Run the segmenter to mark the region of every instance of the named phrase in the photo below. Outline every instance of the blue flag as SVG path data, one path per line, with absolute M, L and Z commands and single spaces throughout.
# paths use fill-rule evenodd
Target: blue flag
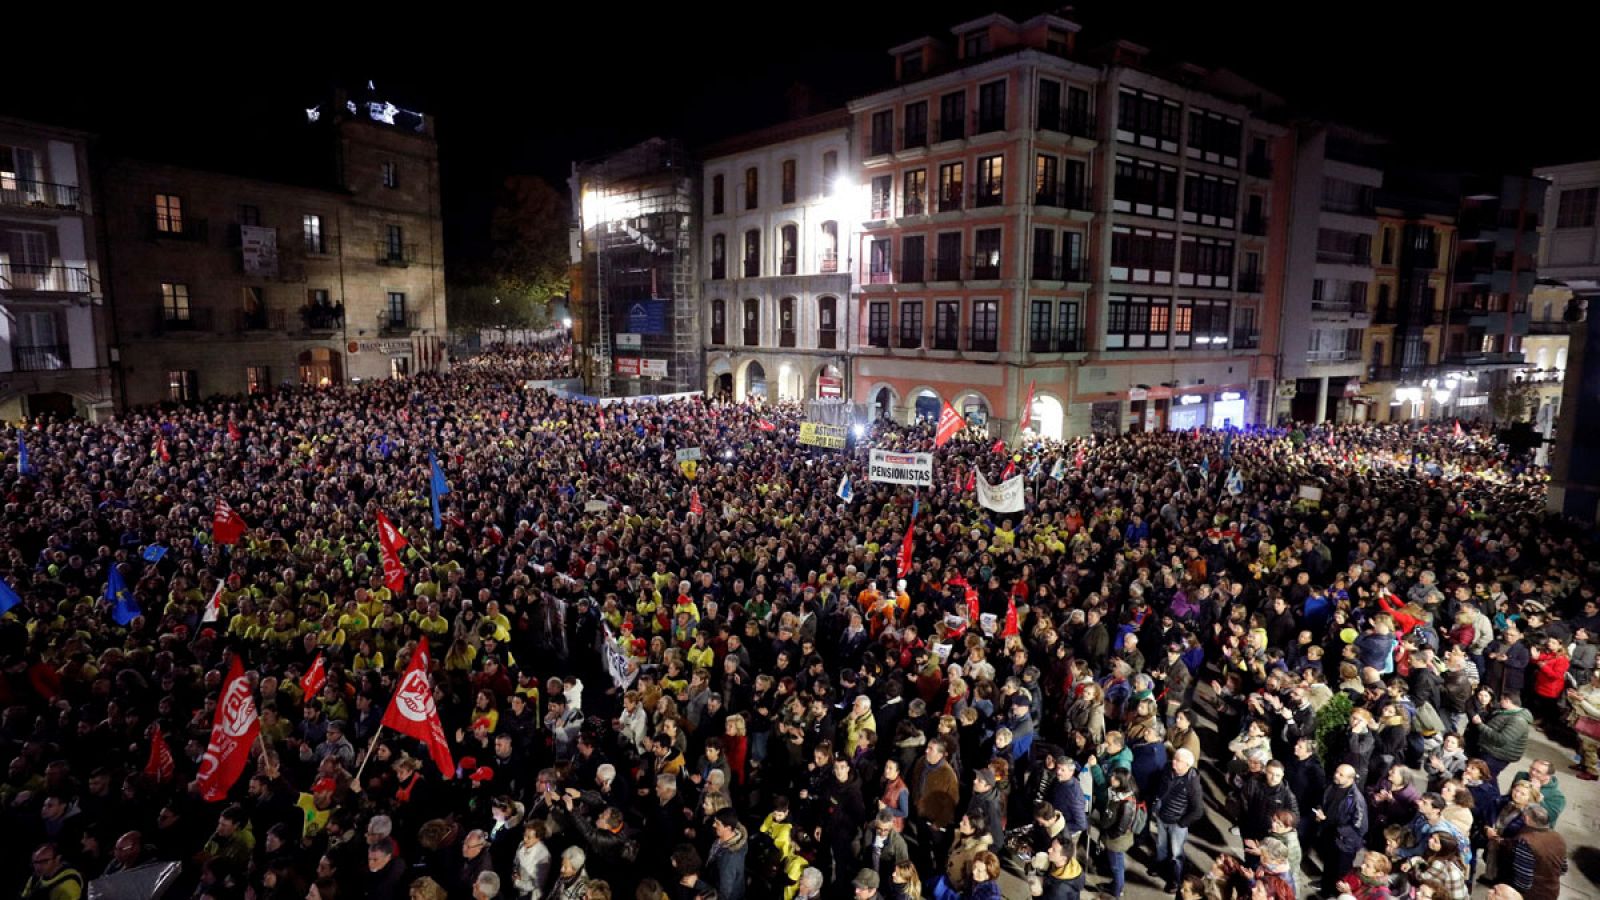
M 31 466 L 28 451 L 23 437 L 19 432 L 18 439 L 18 467 L 19 475 L 25 476 L 31 474 Z
M 1231 457 L 1231 451 L 1234 433 L 1231 428 L 1225 432 L 1222 451 L 1222 456 L 1224 461 L 1228 461 Z
M 847 473 L 842 478 L 836 493 L 839 498 L 846 503 L 852 502 L 853 498 L 853 484 L 851 479 Z
M 1200 466 L 1201 475 L 1209 479 L 1210 472 L 1209 456 L 1203 457 Z
M 377 444 L 377 448 L 384 459 L 388 459 L 391 455 L 395 445 L 391 442 L 386 433 L 380 435 Z
M 1237 496 L 1243 492 L 1244 486 L 1242 479 L 1236 469 L 1231 471 L 1226 482 L 1226 487 L 1230 494 Z
M 450 489 L 434 452 L 430 451 L 430 497 L 434 530 L 442 530 L 442 519 L 440 509 L 440 497 L 450 493 Z
M 6 580 L 0 577 L 0 615 L 3 615 L 22 603 L 21 598 Z
M 119 570 L 114 565 L 110 570 L 104 598 L 114 603 L 112 613 L 113 619 L 118 625 L 126 626 L 136 617 L 142 615 L 142 609 L 127 587 Z
M 167 552 L 167 548 L 159 545 L 150 545 L 145 548 L 143 552 L 142 557 L 145 562 L 154 564 L 159 562 L 164 557 Z

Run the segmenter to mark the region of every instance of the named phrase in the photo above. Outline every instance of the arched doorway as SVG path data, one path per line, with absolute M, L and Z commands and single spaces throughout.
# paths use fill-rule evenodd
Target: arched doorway
M 1041 437 L 1053 440 L 1062 440 L 1064 433 L 1064 410 L 1060 401 L 1053 396 L 1045 395 L 1035 395 L 1031 416 L 1030 428 Z
M 937 421 L 942 409 L 942 403 L 938 395 L 930 389 L 923 389 L 915 397 L 912 422 L 927 420 Z
M 968 393 L 961 396 L 955 404 L 958 413 L 971 425 L 982 427 L 987 425 L 990 415 L 990 409 L 986 399 L 981 394 L 973 393 Z
M 841 370 L 837 366 L 825 365 L 818 372 L 815 385 L 815 397 L 822 399 L 841 399 L 843 395 L 843 378 Z
M 331 349 L 323 348 L 313 348 L 300 353 L 298 359 L 299 382 L 303 386 L 325 387 L 342 382 L 341 357 Z
M 41 392 L 27 395 L 27 414 L 31 417 L 59 421 L 67 421 L 77 416 L 77 409 L 73 396 L 60 392 Z
M 895 402 L 895 397 L 893 391 L 887 387 L 880 389 L 873 401 L 876 417 L 880 419 L 892 419 Z
M 748 365 L 746 371 L 746 400 L 766 402 L 768 396 L 768 387 L 763 366 L 757 361 L 751 361 Z
M 731 399 L 734 391 L 734 380 L 731 372 L 725 372 L 715 376 L 713 387 L 713 394 L 715 399 Z

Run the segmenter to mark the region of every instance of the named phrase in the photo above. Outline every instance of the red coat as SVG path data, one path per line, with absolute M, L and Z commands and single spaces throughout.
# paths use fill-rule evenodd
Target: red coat
M 1547 699 L 1558 699 L 1565 691 L 1565 679 L 1571 660 L 1563 653 L 1553 655 L 1544 653 L 1532 661 L 1535 670 L 1534 679 L 1534 689 L 1537 696 Z

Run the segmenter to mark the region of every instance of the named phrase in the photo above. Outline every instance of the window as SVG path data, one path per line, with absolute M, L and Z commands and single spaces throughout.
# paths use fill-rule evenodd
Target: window
M 323 254 L 327 252 L 322 217 L 314 214 L 304 214 L 303 219 L 303 235 L 305 250 L 309 253 Z
M 880 175 L 873 178 L 871 182 L 871 219 L 880 220 L 889 218 L 892 213 L 892 193 L 893 175 Z
M 1386 266 L 1393 265 L 1394 259 L 1394 230 L 1389 227 L 1384 227 L 1381 233 L 1381 241 L 1380 260 L 1382 265 Z
M 166 322 L 188 322 L 191 318 L 190 296 L 187 284 L 181 283 L 161 283 L 163 318 Z
M 963 178 L 964 164 L 959 161 L 941 165 L 939 171 L 939 212 L 959 211 L 962 207 L 964 189 Z
M 269 321 L 263 295 L 263 289 L 259 286 L 247 285 L 242 288 L 242 314 L 241 325 L 246 330 L 263 330 L 268 328 Z
M 1111 295 L 1109 299 L 1106 350 L 1165 349 L 1168 345 L 1168 333 L 1170 322 L 1171 300 L 1159 297 Z
M 1367 282 L 1333 278 L 1314 278 L 1312 288 L 1312 309 L 1335 312 L 1362 313 L 1366 311 Z
M 403 239 L 403 230 L 401 225 L 387 225 L 386 230 L 386 238 L 385 251 L 387 260 L 395 262 L 406 261 L 406 254 Z
M 1115 211 L 1167 219 L 1176 218 L 1178 173 L 1176 168 L 1130 157 L 1117 157 L 1113 207 Z
M 1056 231 L 1050 228 L 1034 228 L 1032 274 L 1034 280 L 1057 280 L 1059 273 L 1059 260 L 1055 255 L 1055 247 Z
M 1371 215 L 1373 211 L 1373 187 L 1331 177 L 1324 177 L 1322 208 L 1326 211 L 1357 215 Z
M 1112 254 L 1110 276 L 1112 280 L 1160 284 L 1171 284 L 1177 243 L 1172 233 L 1115 225 L 1112 237 Z
M 903 187 L 902 194 L 903 216 L 921 215 L 927 212 L 926 204 L 927 176 L 927 169 L 914 169 L 906 172 L 903 177 Z
M 901 80 L 910 80 L 918 78 L 924 73 L 923 52 L 919 49 L 902 54 L 900 58 Z
M 63 339 L 64 329 L 55 311 L 15 311 L 12 330 L 13 360 L 17 371 L 51 371 L 71 368 L 69 348 Z
M 1216 298 L 1182 298 L 1179 302 L 1191 310 L 1191 327 L 1187 330 L 1192 341 L 1191 346 L 1200 349 L 1220 349 L 1230 343 L 1230 325 L 1231 303 L 1228 299 Z
M 962 261 L 961 257 L 962 245 L 962 236 L 960 232 L 948 232 L 937 235 L 934 281 L 961 281 Z
M 1006 130 L 1006 100 L 1007 82 L 1002 79 L 979 86 L 979 104 L 977 133 L 981 133 Z
M 1056 339 L 1056 352 L 1080 352 L 1084 350 L 1081 333 L 1081 323 L 1079 303 L 1063 300 L 1057 304 L 1058 324 Z
M 1181 104 L 1150 93 L 1125 88 L 1120 91 L 1116 136 L 1119 141 L 1169 153 L 1178 153 Z
M 797 225 L 784 225 L 780 230 L 780 248 L 781 252 L 780 265 L 780 275 L 793 275 L 797 273 L 798 246 L 798 230 Z
M 712 180 L 712 215 L 722 215 L 725 211 L 725 178 L 723 174 L 715 174 Z
M 30 148 L 0 145 L 0 190 L 19 191 L 32 198 L 37 195 L 39 188 L 40 174 L 34 150 Z
M 978 160 L 979 172 L 979 179 L 977 188 L 976 205 L 980 207 L 989 207 L 1003 204 L 1004 188 L 1003 180 L 1004 166 L 1004 155 L 999 155 L 982 157 Z
M 727 318 L 726 301 L 722 299 L 714 299 L 711 304 L 711 342 L 715 345 L 723 345 L 727 343 Z
M 1054 341 L 1054 302 L 1048 299 L 1034 299 L 1031 305 L 1029 336 L 1029 348 L 1031 352 L 1040 353 L 1055 352 Z
M 1083 249 L 1085 236 L 1082 232 L 1072 231 L 1063 231 L 1062 236 L 1062 259 L 1065 270 L 1063 274 L 1063 280 L 1072 281 L 1088 281 L 1085 269 Z
M 754 167 L 748 167 L 745 173 L 745 210 L 755 210 L 758 206 L 758 170 Z
M 796 160 L 790 159 L 783 161 L 781 169 L 781 181 L 782 203 L 789 204 L 795 203 L 797 191 L 796 180 Z
M 890 304 L 886 301 L 874 301 L 869 304 L 868 319 L 868 346 L 887 349 L 889 342 Z
M 822 155 L 822 176 L 825 188 L 831 193 L 838 173 L 838 152 L 829 150 Z
M 819 270 L 824 273 L 834 273 L 838 271 L 838 223 L 833 221 L 828 221 L 821 224 L 821 241 L 819 263 Z
M 1232 241 L 1185 235 L 1181 243 L 1179 285 L 1220 288 L 1231 288 L 1234 263 L 1234 246 Z
M 1317 259 L 1322 262 L 1363 266 L 1370 265 L 1370 235 L 1343 231 L 1334 229 L 1320 228 L 1318 232 Z
M 760 231 L 752 229 L 745 232 L 744 239 L 743 270 L 744 277 L 759 277 L 761 273 L 760 266 Z
M 403 328 L 407 326 L 408 320 L 406 294 L 402 292 L 392 292 L 387 292 L 387 305 L 386 310 L 389 326 L 395 328 Z
M 938 129 L 941 141 L 959 140 L 965 137 L 965 101 L 966 97 L 963 91 L 943 95 L 940 100 L 940 120 Z
M 869 270 L 868 279 L 869 283 L 888 283 L 892 281 L 892 270 L 891 247 L 890 238 L 877 238 L 870 241 L 869 246 Z
M 974 231 L 974 245 L 975 253 L 972 263 L 972 277 L 979 280 L 986 279 L 993 280 L 1001 277 L 1001 259 L 1002 231 L 999 227 Z
M 1228 229 L 1234 228 L 1238 199 L 1238 181 L 1200 173 L 1191 172 L 1185 177 L 1184 188 L 1183 222 Z
M 818 347 L 822 349 L 836 349 L 837 343 L 837 299 L 832 297 L 823 297 L 818 300 L 818 320 L 819 324 Z
M 712 236 L 711 259 L 711 278 L 715 280 L 725 279 L 726 275 L 726 236 L 719 233 Z
M 758 346 L 760 342 L 760 307 L 758 298 L 747 298 L 743 304 L 743 345 L 748 346 Z
M 259 207 L 248 204 L 241 204 L 238 208 L 238 224 L 242 226 L 259 226 L 261 222 Z
M 908 149 L 926 146 L 927 140 L 928 114 L 928 101 L 921 101 L 914 103 L 907 104 L 904 111 L 904 133 L 901 146 Z
M 796 346 L 796 324 L 795 297 L 785 297 L 780 300 L 779 313 L 779 346 L 791 348 Z
M 870 145 L 870 156 L 884 155 L 892 152 L 894 143 L 894 111 L 891 109 L 874 112 L 871 118 Z
M 899 337 L 898 346 L 907 349 L 921 349 L 924 323 L 922 301 L 901 301 L 900 306 Z
M 1189 132 L 1186 154 L 1188 158 L 1237 169 L 1239 164 L 1242 145 L 1242 125 L 1238 120 L 1205 110 L 1191 109 L 1189 113 Z
M 899 279 L 900 283 L 921 283 L 925 281 L 925 236 L 915 235 L 902 237 L 901 273 Z
M 159 233 L 180 234 L 184 233 L 183 205 L 180 196 L 168 194 L 155 194 L 155 227 Z
M 193 370 L 170 370 L 167 374 L 169 401 L 177 402 L 193 402 L 199 399 L 197 380 L 197 372 Z
M 269 366 L 248 366 L 246 372 L 247 394 L 252 395 L 263 395 L 271 392 L 271 383 Z
M 960 318 L 960 300 L 942 300 L 935 303 L 934 339 L 933 350 L 957 350 Z
M 1036 156 L 1035 175 L 1035 204 L 1042 206 L 1060 206 L 1058 158 L 1050 154 L 1040 154 Z
M 399 187 L 398 170 L 397 164 L 391 161 L 382 162 L 381 173 L 382 171 L 382 185 L 386 188 L 394 189 Z
M 963 45 L 963 59 L 972 59 L 989 52 L 990 42 L 988 33 L 984 31 L 973 31 L 964 36 Z
M 1062 86 L 1060 82 L 1049 80 L 1040 80 L 1037 109 L 1037 125 L 1038 129 L 1059 130 L 1062 107 Z
M 975 300 L 972 305 L 972 318 L 969 339 L 969 348 L 976 352 L 995 352 L 998 348 L 997 342 L 998 326 L 998 300 Z
M 1597 201 L 1600 201 L 1600 186 L 1562 191 L 1559 196 L 1556 228 L 1585 228 L 1594 227 L 1596 220 Z

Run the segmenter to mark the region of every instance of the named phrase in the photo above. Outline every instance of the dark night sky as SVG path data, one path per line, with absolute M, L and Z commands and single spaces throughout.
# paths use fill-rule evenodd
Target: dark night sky
M 88 128 L 135 155 L 228 168 L 239 153 L 269 156 L 302 127 L 302 110 L 334 83 L 361 85 L 369 78 L 398 104 L 438 116 L 449 258 L 463 261 L 479 251 L 496 187 L 507 174 L 537 174 L 563 187 L 569 164 L 662 132 L 699 143 L 782 119 L 787 88 L 804 81 L 823 102 L 836 104 L 887 82 L 889 46 L 998 9 L 1020 20 L 1049 7 L 1009 3 L 869 4 L 662 4 L 641 9 L 576 4 L 516 23 L 479 17 L 458 22 L 399 17 L 402 25 L 321 20 L 243 28 L 223 41 L 180 39 L 164 45 L 148 22 L 109 30 L 117 40 L 71 38 L 92 64 L 74 76 L 15 80 L 0 92 L 0 113 Z M 1422 158 L 1447 166 L 1509 170 L 1600 155 L 1600 141 L 1593 137 L 1589 34 L 1543 0 L 1468 12 L 1472 7 L 1362 0 L 1340 3 L 1141 3 L 1086 0 L 1069 17 L 1083 24 L 1082 48 L 1122 36 L 1148 45 L 1164 59 L 1232 68 L 1306 109 L 1386 134 Z M 8 71 L 70 71 L 56 42 L 29 49 L 8 41 Z M 210 54 L 195 47 L 226 46 Z

